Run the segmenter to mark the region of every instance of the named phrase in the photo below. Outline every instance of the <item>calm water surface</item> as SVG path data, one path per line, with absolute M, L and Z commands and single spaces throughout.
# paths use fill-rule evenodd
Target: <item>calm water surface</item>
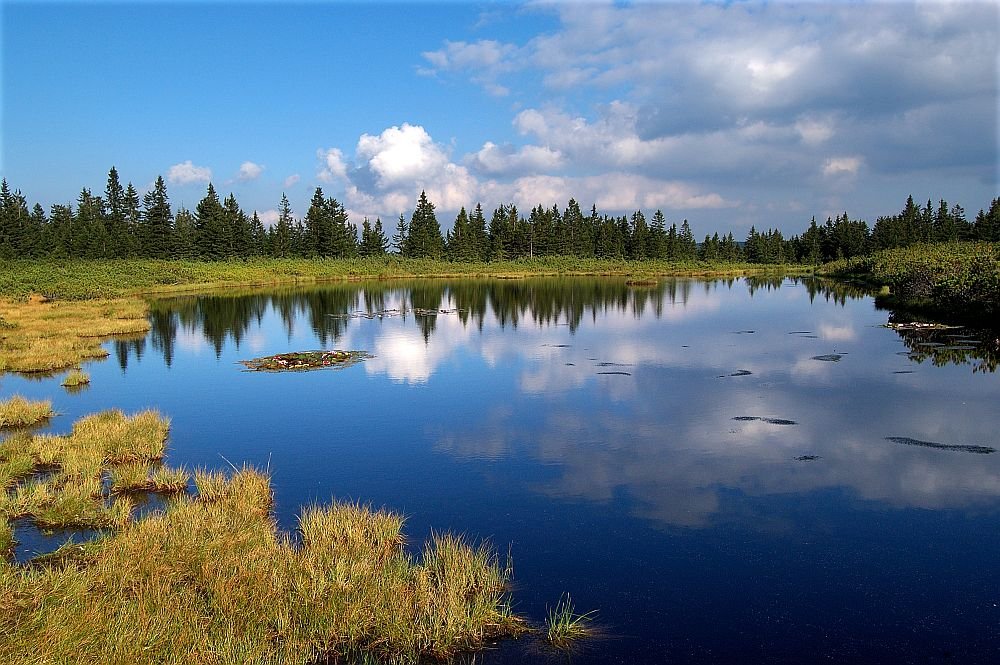
M 293 530 L 300 505 L 338 498 L 356 500 L 402 512 L 415 551 L 433 528 L 489 540 L 515 561 L 515 610 L 538 622 L 565 591 L 581 611 L 596 609 L 603 634 L 572 656 L 575 663 L 810 662 L 1000 662 L 1000 451 L 1000 378 L 990 341 L 956 330 L 907 337 L 884 327 L 888 317 L 866 295 L 833 294 L 805 281 L 669 281 L 635 288 L 620 280 L 550 280 L 370 283 L 164 300 L 153 305 L 154 330 L 143 340 L 109 342 L 110 359 L 88 364 L 93 386 L 68 395 L 55 378 L 38 381 L 9 376 L 0 379 L 0 392 L 55 398 L 55 432 L 94 410 L 157 408 L 172 419 L 168 463 L 224 469 L 245 463 L 271 469 L 279 524 Z M 346 369 L 276 374 L 243 372 L 238 360 L 276 353 L 323 348 L 365 350 L 375 357 Z M 530 640 L 504 642 L 476 661 L 490 663 L 547 662 L 554 658 Z M 22 558 L 43 543 L 22 527 Z

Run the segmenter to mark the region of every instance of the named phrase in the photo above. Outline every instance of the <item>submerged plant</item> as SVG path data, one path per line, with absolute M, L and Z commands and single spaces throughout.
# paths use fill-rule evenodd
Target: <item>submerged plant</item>
M 567 592 L 559 601 L 554 609 L 549 609 L 546 621 L 546 638 L 553 647 L 565 651 L 570 650 L 578 640 L 592 636 L 594 632 L 592 624 L 593 618 L 596 614 L 596 609 L 582 614 L 576 614 L 570 597 Z

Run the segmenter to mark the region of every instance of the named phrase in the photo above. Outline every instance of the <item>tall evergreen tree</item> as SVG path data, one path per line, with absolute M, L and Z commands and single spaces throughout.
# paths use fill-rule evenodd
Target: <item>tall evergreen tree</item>
M 410 257 L 442 259 L 444 251 L 444 242 L 434 210 L 434 206 L 427 198 L 426 194 L 423 190 L 419 197 L 409 225 L 409 235 Z
M 226 214 L 213 184 L 209 182 L 206 194 L 195 208 L 195 245 L 198 257 L 202 259 L 215 261 L 223 259 L 228 255 L 229 243 Z
M 140 222 L 140 245 L 142 255 L 151 258 L 170 258 L 172 250 L 173 217 L 167 194 L 165 183 L 162 176 L 158 176 L 154 184 L 154 188 L 143 197 L 143 210 Z
M 391 243 L 395 253 L 401 256 L 409 256 L 409 231 L 408 226 L 402 213 L 401 213 L 398 219 L 394 235 L 392 236 Z

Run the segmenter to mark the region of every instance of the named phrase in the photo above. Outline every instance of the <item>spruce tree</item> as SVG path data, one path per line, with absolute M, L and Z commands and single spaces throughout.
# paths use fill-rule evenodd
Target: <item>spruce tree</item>
M 286 195 L 283 192 L 279 208 L 279 217 L 277 223 L 271 228 L 270 235 L 270 255 L 279 258 L 286 258 L 292 255 L 292 237 L 294 221 L 292 217 L 290 206 Z
M 201 259 L 214 261 L 223 259 L 227 254 L 228 246 L 225 212 L 213 184 L 209 182 L 206 194 L 196 207 L 195 212 L 195 244 L 197 255 Z
M 423 190 L 420 195 L 415 209 L 411 217 L 409 228 L 409 235 L 410 255 L 417 258 L 431 258 L 438 259 L 442 258 L 444 250 L 444 243 L 439 224 L 436 218 L 433 205 L 427 198 L 426 194 Z
M 400 215 L 396 227 L 396 231 L 391 240 L 392 246 L 396 254 L 406 257 L 410 256 L 409 251 L 409 233 L 407 224 L 402 213 Z
M 143 210 L 140 221 L 141 229 L 140 235 L 142 256 L 152 258 L 170 258 L 172 250 L 173 217 L 167 194 L 165 183 L 162 176 L 158 176 L 154 184 L 154 188 L 143 197 Z

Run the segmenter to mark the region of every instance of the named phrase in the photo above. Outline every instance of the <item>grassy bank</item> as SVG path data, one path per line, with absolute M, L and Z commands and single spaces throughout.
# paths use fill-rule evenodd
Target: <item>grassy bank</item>
M 271 514 L 272 493 L 267 476 L 246 468 L 230 477 L 197 470 L 191 488 L 187 471 L 157 466 L 164 454 L 168 422 L 153 411 L 128 416 L 112 410 L 82 418 L 65 436 L 20 434 L 0 442 L 0 552 L 13 546 L 11 519 L 29 519 L 42 528 L 97 528 L 105 531 L 97 541 L 69 545 L 27 567 L 0 560 L 0 663 L 96 662 L 310 663 L 326 658 L 376 656 L 386 662 L 415 662 L 423 657 L 442 658 L 483 647 L 489 640 L 521 634 L 526 627 L 510 610 L 507 591 L 510 569 L 488 546 L 474 547 L 451 535 L 436 535 L 416 558 L 405 551 L 401 516 L 352 504 L 307 507 L 300 516 L 297 539 L 278 531 Z M 140 520 L 133 519 L 133 495 L 139 491 L 168 493 L 165 509 Z
M 783 272 L 804 272 L 809 269 L 798 266 L 703 262 L 631 261 L 552 257 L 531 260 L 483 263 L 458 263 L 387 256 L 374 258 L 345 260 L 264 259 L 232 262 L 133 260 L 0 261 L 0 297 L 21 301 L 33 293 L 56 299 L 118 298 L 125 296 L 218 286 L 288 284 L 357 279 L 389 279 L 411 277 L 513 277 L 559 275 L 610 275 L 645 277 L 668 276 L 729 276 Z
M 826 264 L 817 273 L 842 279 L 858 279 L 889 288 L 889 296 L 881 298 L 884 305 L 928 316 L 970 323 L 995 323 L 1000 311 L 1000 245 L 993 243 L 941 243 L 917 245 L 905 248 L 881 251 L 872 255 Z

